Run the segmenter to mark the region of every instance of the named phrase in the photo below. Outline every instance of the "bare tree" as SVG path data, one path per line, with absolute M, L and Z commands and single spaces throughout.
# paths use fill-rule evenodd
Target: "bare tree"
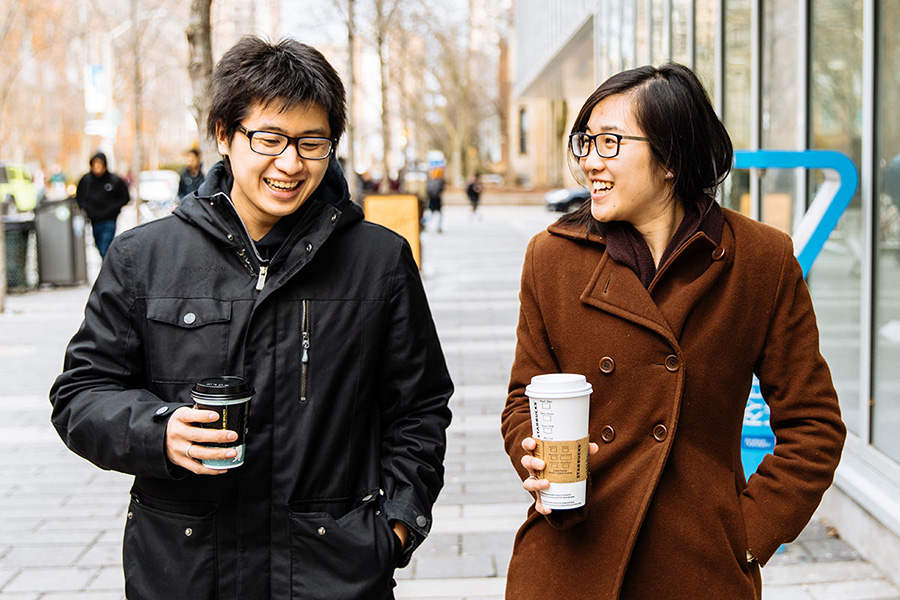
M 383 181 L 389 181 L 390 174 L 391 136 L 391 128 L 390 115 L 388 110 L 389 100 L 389 48 L 388 43 L 392 29 L 396 26 L 399 19 L 399 13 L 403 4 L 403 0 L 373 0 L 375 14 L 372 24 L 376 49 L 379 61 L 380 71 L 381 113 L 381 129 L 383 160 Z
M 205 135 L 207 118 L 209 113 L 213 65 L 211 39 L 211 23 L 210 19 L 212 0 L 191 0 L 189 23 L 186 32 L 189 50 L 188 69 L 192 86 L 192 113 L 197 123 L 199 148 L 205 163 L 209 165 L 217 154 L 214 142 Z
M 355 125 L 356 75 L 356 0 L 332 0 L 333 5 L 340 11 L 347 29 L 347 63 L 348 81 L 346 86 L 348 119 L 346 132 L 347 152 L 345 163 L 345 175 L 350 183 L 352 191 L 355 180 L 355 168 L 356 164 L 355 145 L 355 138 L 356 130 Z

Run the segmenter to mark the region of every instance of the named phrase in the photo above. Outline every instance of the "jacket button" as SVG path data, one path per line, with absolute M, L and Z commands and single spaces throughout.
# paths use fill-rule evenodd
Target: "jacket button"
M 168 406 L 163 406 L 156 410 L 155 414 L 158 415 L 164 415 L 167 411 L 168 413 L 169 408 Z
M 613 359 L 607 356 L 602 358 L 599 363 L 599 367 L 601 371 L 606 374 L 609 374 L 613 372 L 615 368 L 615 363 Z
M 334 223 L 337 219 L 337 214 L 332 214 L 331 218 L 331 222 Z
M 190 537 L 193 533 L 193 532 L 192 528 L 186 528 L 184 532 L 185 536 Z
M 419 515 L 416 519 L 416 524 L 421 527 L 425 527 L 426 526 L 428 521 L 426 517 L 422 515 Z
M 193 312 L 189 312 L 184 315 L 182 320 L 185 324 L 189 325 L 193 324 L 196 320 L 196 316 Z
M 601 438 L 603 442 L 609 443 L 613 441 L 615 437 L 615 431 L 613 427 L 609 425 L 602 427 Z
M 226 236 L 229 241 L 233 241 L 234 240 L 234 236 L 231 234 L 229 234 Z
M 659 442 L 662 442 L 666 440 L 668 433 L 667 427 L 663 424 L 659 424 L 654 427 L 653 434 L 654 439 Z
M 312 252 L 313 248 L 313 245 L 310 243 L 309 242 L 306 246 L 306 250 L 308 253 Z
M 723 258 L 726 252 L 724 247 L 720 246 L 713 250 L 712 254 L 712 258 L 715 262 Z
M 680 368 L 680 362 L 679 358 L 675 355 L 668 355 L 665 360 L 665 366 L 668 371 L 673 372 L 677 372 Z
M 322 536 L 325 535 L 326 531 L 326 528 L 324 527 L 319 527 L 317 530 L 318 535 Z

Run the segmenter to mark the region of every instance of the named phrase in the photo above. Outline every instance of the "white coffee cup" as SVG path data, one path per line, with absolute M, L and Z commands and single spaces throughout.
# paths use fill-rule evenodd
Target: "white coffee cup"
M 588 447 L 589 407 L 592 388 L 583 375 L 564 373 L 555 373 L 535 376 L 525 390 L 529 400 L 533 431 L 533 436 L 539 444 L 534 455 L 545 461 L 546 467 L 538 476 L 550 480 L 550 487 L 540 492 L 542 505 L 553 510 L 576 508 L 585 505 Z

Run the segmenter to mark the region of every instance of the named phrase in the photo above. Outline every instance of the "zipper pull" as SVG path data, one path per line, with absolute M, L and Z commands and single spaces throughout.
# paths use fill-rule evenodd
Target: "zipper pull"
M 260 266 L 259 276 L 258 279 L 257 284 L 255 289 L 258 291 L 262 290 L 265 284 L 266 280 L 268 267 L 266 266 Z
M 308 363 L 309 359 L 308 352 L 310 345 L 310 336 L 308 332 L 302 332 L 302 348 L 301 363 Z

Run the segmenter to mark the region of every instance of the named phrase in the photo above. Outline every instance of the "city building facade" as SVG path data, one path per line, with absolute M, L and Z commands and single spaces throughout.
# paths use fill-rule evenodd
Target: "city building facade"
M 900 96 L 900 40 L 894 33 L 900 25 L 900 3 L 890 0 L 517 0 L 515 8 L 515 85 L 512 112 L 513 168 L 520 180 L 536 186 L 575 187 L 565 155 L 566 138 L 580 106 L 594 88 L 614 72 L 646 64 L 658 65 L 670 60 L 691 66 L 703 81 L 738 150 L 835 150 L 852 160 L 860 180 L 851 201 L 808 274 L 821 332 L 821 349 L 829 363 L 850 434 L 834 485 L 825 498 L 819 512 L 868 558 L 900 581 L 900 123 L 890 115 Z M 740 169 L 735 169 L 721 192 L 721 203 L 793 234 L 827 177 L 818 169 Z

